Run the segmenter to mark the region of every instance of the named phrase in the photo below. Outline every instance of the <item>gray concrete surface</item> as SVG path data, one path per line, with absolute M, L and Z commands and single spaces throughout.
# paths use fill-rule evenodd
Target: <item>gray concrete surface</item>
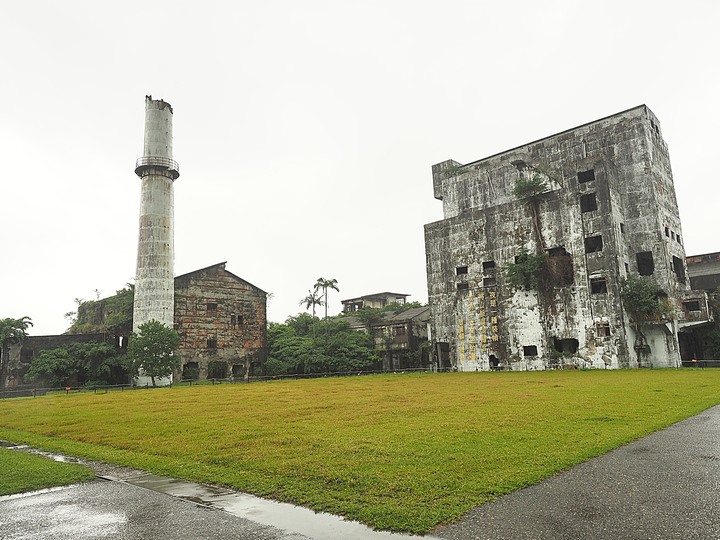
M 537 485 L 510 494 L 495 502 L 478 507 L 467 513 L 460 522 L 436 529 L 432 534 L 441 538 L 454 540 L 549 539 L 637 540 L 660 539 L 667 540 L 720 539 L 720 405 L 698 415 L 585 463 Z
M 720 405 L 689 419 L 574 468 L 551 479 L 470 511 L 457 523 L 438 528 L 425 538 L 442 538 L 451 540 L 550 539 L 644 540 L 655 539 L 720 539 Z M 98 479 L 87 484 L 0 498 L 0 536 L 3 540 L 102 538 L 125 539 L 221 539 L 296 540 L 409 538 L 405 536 L 372 531 L 360 525 L 278 503 L 257 504 L 240 493 L 236 499 L 230 492 L 111 466 L 94 464 L 98 473 L 116 481 Z

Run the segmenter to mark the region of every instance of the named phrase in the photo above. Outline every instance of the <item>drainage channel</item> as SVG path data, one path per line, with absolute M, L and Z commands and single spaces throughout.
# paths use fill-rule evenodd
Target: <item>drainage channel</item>
M 103 470 L 103 465 L 84 462 L 76 458 L 35 450 L 23 445 L 14 445 L 0 440 L 0 445 L 11 449 L 37 453 L 58 461 L 84 464 L 94 468 L 98 466 L 101 470 L 95 469 L 98 477 L 106 480 L 122 482 L 168 495 L 231 514 L 263 525 L 267 525 L 318 540 L 335 540 L 339 538 L 346 540 L 392 540 L 416 539 L 420 537 L 382 531 L 376 531 L 358 522 L 350 521 L 336 515 L 313 511 L 307 508 L 259 498 L 251 495 L 222 488 L 147 473 L 127 468 L 111 468 Z M 424 536 L 425 540 L 432 540 L 431 536 Z

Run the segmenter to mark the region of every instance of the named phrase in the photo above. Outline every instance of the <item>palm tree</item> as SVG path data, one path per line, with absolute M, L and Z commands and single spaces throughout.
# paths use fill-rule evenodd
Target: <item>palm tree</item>
M 26 316 L 18 319 L 7 318 L 0 320 L 0 386 L 5 387 L 5 375 L 6 369 L 9 359 L 9 348 L 10 344 L 18 343 L 24 340 L 27 336 L 27 328 L 32 325 L 31 319 Z
M 316 315 L 315 307 L 323 304 L 322 296 L 318 293 L 317 289 L 314 291 L 309 290 L 307 296 L 302 299 L 299 303 L 299 305 L 305 305 L 305 309 L 312 307 L 312 316 L 315 317 Z
M 314 286 L 314 290 L 317 292 L 321 288 L 323 291 L 325 310 L 325 320 L 327 320 L 327 292 L 328 288 L 334 289 L 335 291 L 339 292 L 336 279 L 327 279 L 320 277 Z

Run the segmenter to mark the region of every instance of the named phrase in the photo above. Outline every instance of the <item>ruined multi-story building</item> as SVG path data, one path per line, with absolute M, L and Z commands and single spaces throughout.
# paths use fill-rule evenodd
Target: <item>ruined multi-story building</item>
M 553 367 L 615 368 L 645 366 L 680 366 L 682 333 L 709 319 L 705 294 L 692 292 L 688 283 L 682 234 L 667 146 L 655 115 L 643 105 L 468 164 L 449 160 L 432 166 L 434 195 L 443 202 L 444 220 L 425 225 L 428 288 L 432 314 L 433 354 L 439 366 L 467 370 L 514 369 L 545 369 Z M 630 275 L 650 276 L 667 306 L 667 313 L 652 320 L 635 320 L 624 310 L 620 283 Z M 545 261 L 531 282 L 519 288 L 509 275 L 531 261 Z
M 374 348 L 382 359 L 382 370 L 388 370 L 422 368 L 429 368 L 431 364 L 427 347 L 429 330 L 430 309 L 427 305 L 403 310 L 386 312 L 378 319 L 368 324 L 351 315 L 344 315 L 341 320 L 345 320 L 353 330 L 372 333 Z

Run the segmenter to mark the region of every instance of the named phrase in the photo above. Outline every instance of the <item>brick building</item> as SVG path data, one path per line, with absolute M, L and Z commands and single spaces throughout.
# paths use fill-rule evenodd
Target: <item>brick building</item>
M 174 326 L 180 336 L 180 345 L 176 353 L 181 361 L 181 367 L 172 379 L 178 381 L 184 378 L 207 379 L 210 368 L 214 377 L 244 378 L 260 374 L 267 355 L 266 332 L 266 292 L 226 270 L 226 262 L 222 262 L 174 278 Z M 20 384 L 31 360 L 43 350 L 68 346 L 74 343 L 93 341 L 114 343 L 118 348 L 126 348 L 132 323 L 132 288 L 127 288 L 112 297 L 86 303 L 79 307 L 77 324 L 71 329 L 74 333 L 54 336 L 32 336 L 19 345 L 14 345 L 10 352 L 10 377 L 13 384 Z M 113 310 L 118 304 L 126 313 L 121 324 L 111 325 L 111 317 L 123 314 Z M 122 294 L 124 301 L 116 302 Z
M 432 315 L 433 354 L 440 366 L 462 370 L 517 369 L 543 369 L 559 367 L 616 368 L 646 366 L 680 366 L 682 343 L 689 342 L 679 336 L 707 323 L 709 316 L 705 293 L 691 291 L 686 268 L 683 239 L 668 151 L 656 116 L 643 105 L 468 164 L 449 160 L 432 166 L 434 194 L 443 204 L 444 220 L 425 225 L 428 289 Z M 670 314 L 636 324 L 625 311 L 620 294 L 621 281 L 629 275 L 649 276 L 656 283 Z M 523 253 L 547 257 L 542 284 L 524 289 L 511 286 L 507 272 L 511 265 L 523 262 Z M 524 197 L 518 193 L 517 185 L 543 184 L 543 191 Z
M 226 270 L 224 262 L 175 277 L 175 308 L 174 325 L 181 338 L 181 343 L 177 353 L 180 357 L 185 377 L 196 374 L 206 379 L 211 362 L 220 363 L 219 370 L 223 370 L 222 363 L 227 364 L 227 376 L 238 378 L 259 374 L 267 355 L 266 336 L 266 293 L 255 286 Z

